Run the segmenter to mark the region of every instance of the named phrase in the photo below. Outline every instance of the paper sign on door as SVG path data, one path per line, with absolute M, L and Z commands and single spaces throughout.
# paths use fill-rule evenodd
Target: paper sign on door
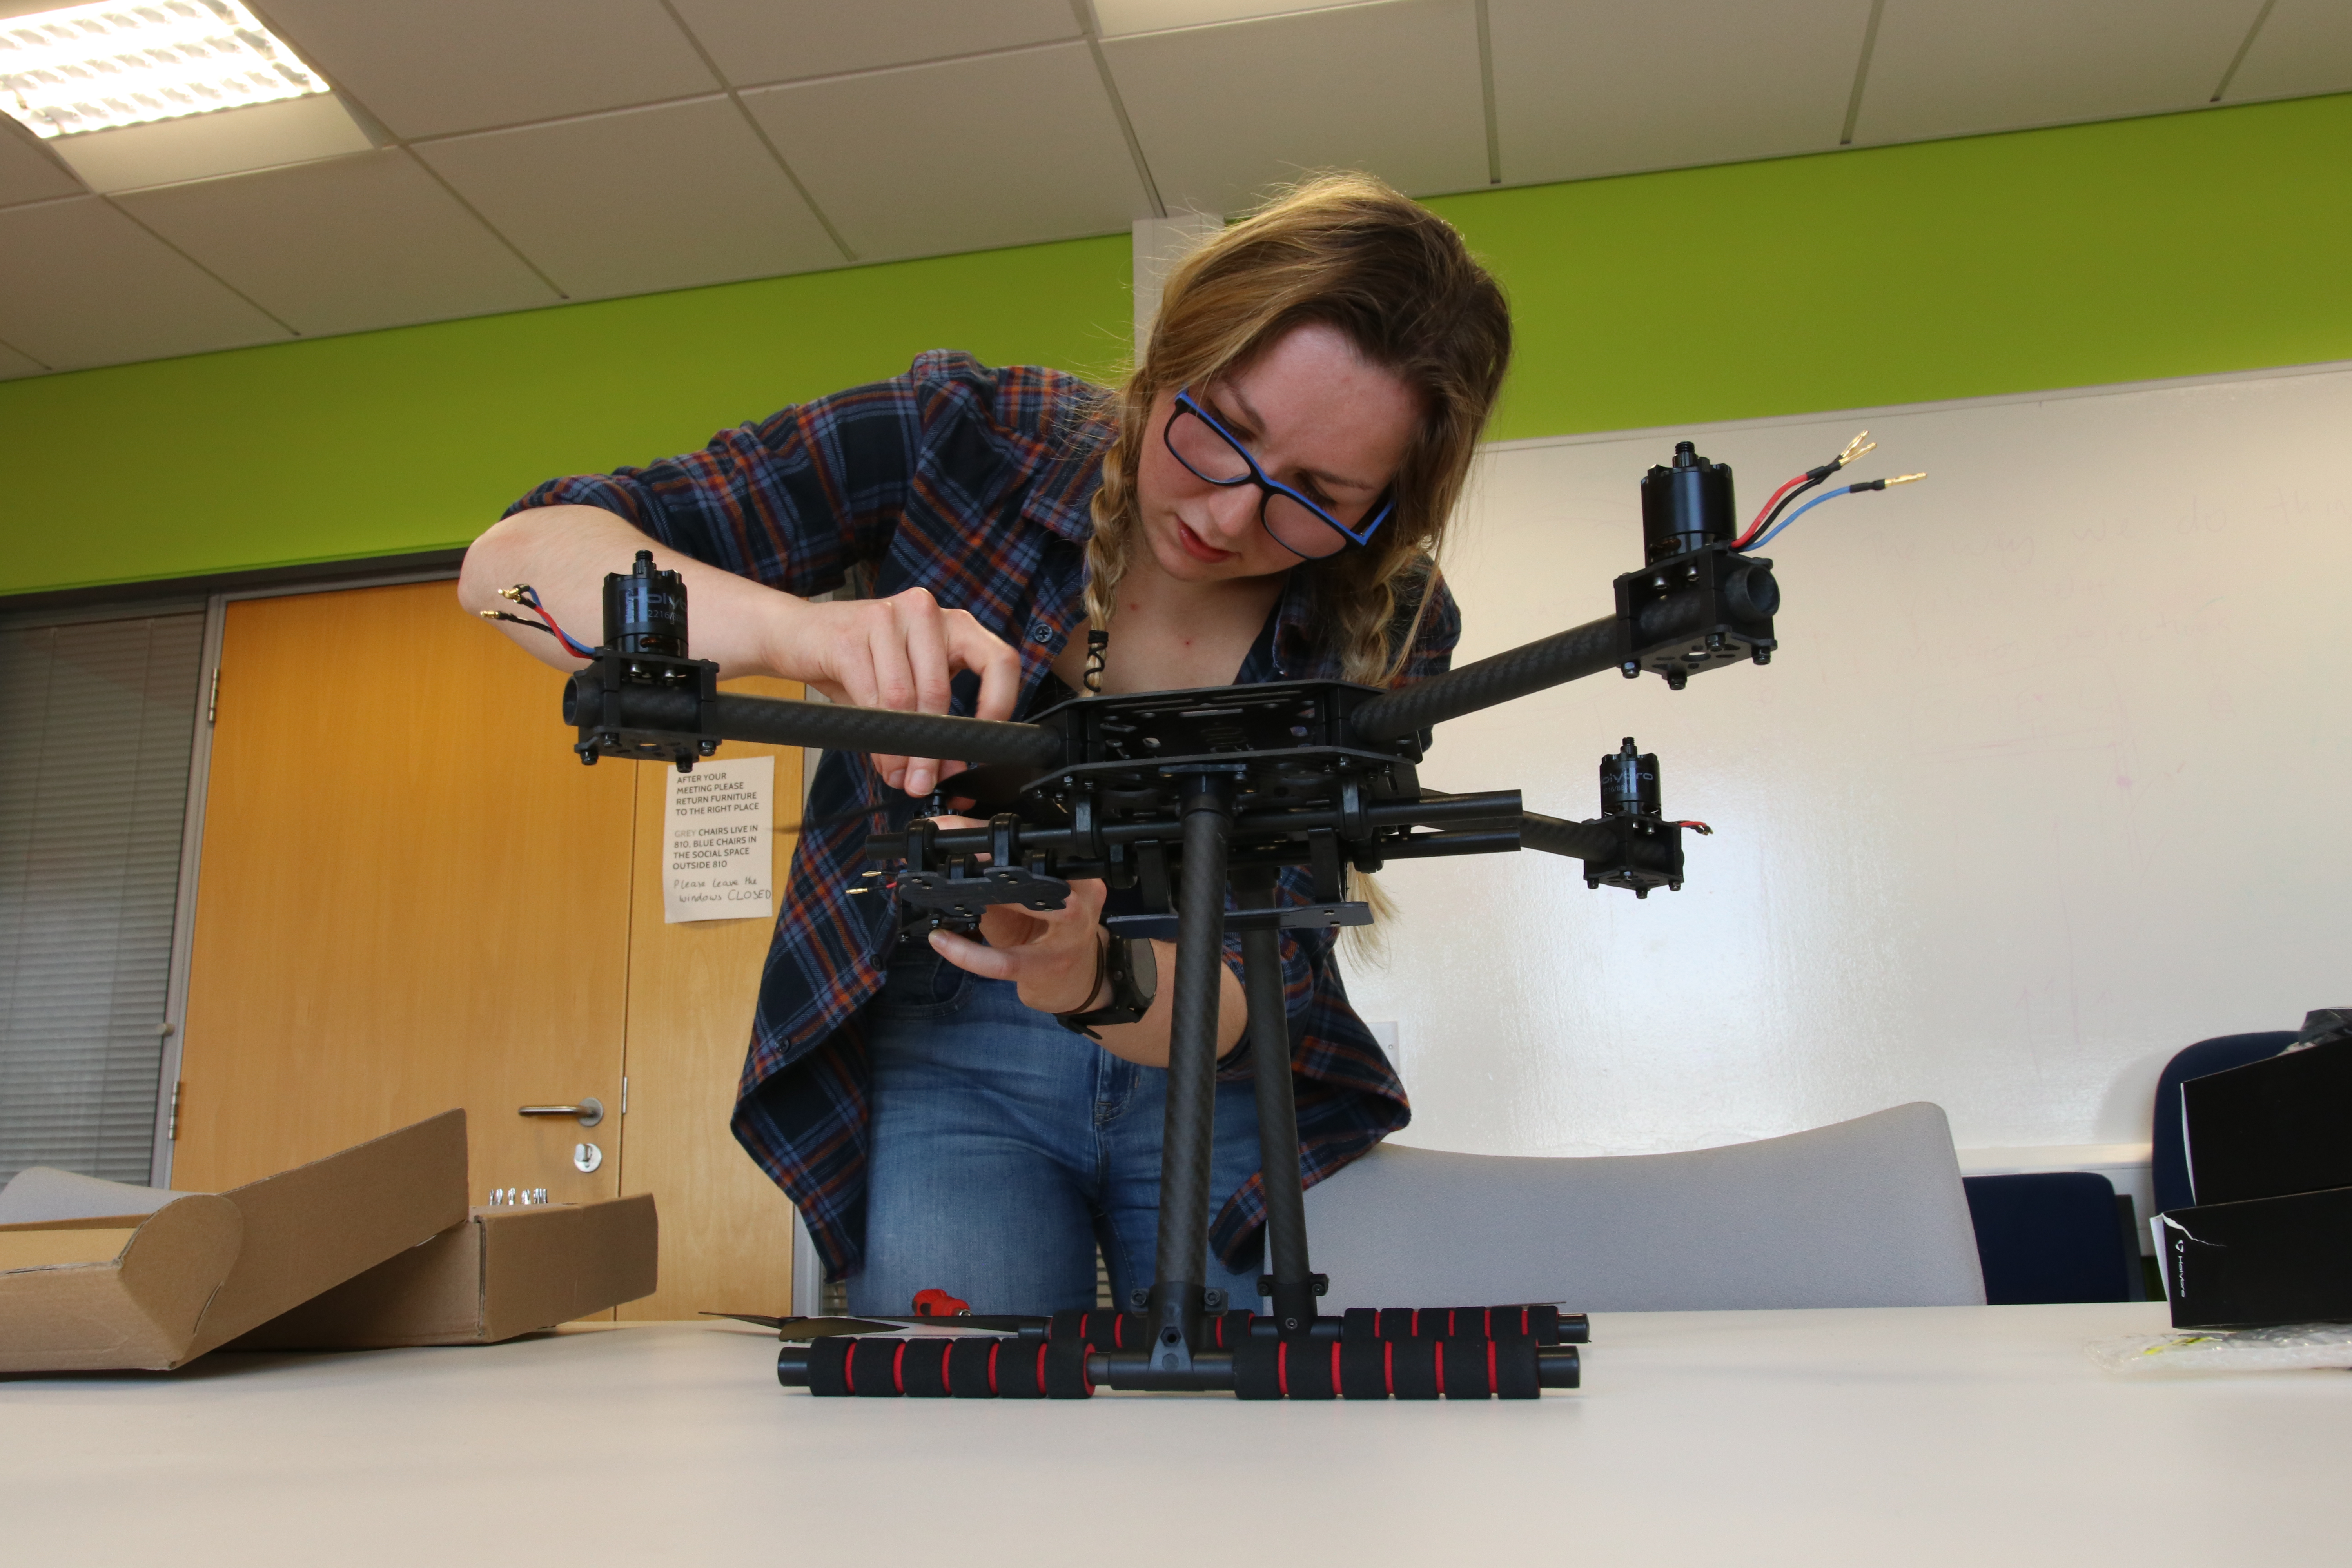
M 665 871 L 665 921 L 670 923 L 743 918 L 772 918 L 773 911 L 772 831 L 774 758 L 764 756 L 698 763 L 692 773 L 669 773 Z

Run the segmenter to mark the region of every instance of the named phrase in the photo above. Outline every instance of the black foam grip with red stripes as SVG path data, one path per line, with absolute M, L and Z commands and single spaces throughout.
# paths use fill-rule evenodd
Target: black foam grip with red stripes
M 1437 1350 L 1442 1342 L 1433 1339 L 1402 1338 L 1386 1341 L 1389 1385 L 1393 1398 L 1424 1401 L 1440 1397 L 1442 1393 Z
M 808 1385 L 812 1394 L 820 1396 L 840 1396 L 847 1394 L 844 1373 L 852 1342 L 845 1337 L 816 1338 L 810 1345 Z
M 1437 1391 L 1428 1350 L 1439 1342 L 1360 1338 L 1355 1341 L 1254 1341 L 1235 1355 L 1236 1394 L 1243 1398 L 1329 1398 L 1336 1394 L 1349 1399 L 1434 1398 Z
M 909 1342 L 901 1337 L 882 1338 L 845 1337 L 840 1342 L 851 1347 L 846 1372 L 847 1391 L 859 1397 L 898 1397 L 903 1394 L 900 1373 L 902 1360 Z
M 1343 1340 L 1405 1340 L 1433 1338 L 1526 1339 L 1545 1345 L 1584 1341 L 1584 1320 L 1581 1314 L 1562 1314 L 1556 1306 L 1545 1304 L 1485 1308 L 1472 1307 L 1428 1309 L 1349 1309 L 1342 1315 Z
M 1139 1348 L 1148 1341 L 1143 1315 L 1097 1310 L 1066 1310 L 1053 1314 L 1048 1328 L 1048 1340 L 1055 1343 L 1075 1340 L 1092 1350 L 1104 1351 Z
M 1527 1340 L 1491 1342 L 1493 1355 L 1490 1364 L 1494 1395 L 1499 1399 L 1532 1399 L 1540 1397 L 1541 1390 L 1538 1370 L 1541 1358 L 1536 1341 Z
M 814 1341 L 810 1348 L 808 1386 L 815 1396 L 919 1397 L 1085 1398 L 1094 1391 L 1086 1370 L 1084 1341 L 1071 1340 L 1057 1349 L 1045 1342 L 1013 1338 L 900 1336 L 835 1336 Z
M 1292 1340 L 1253 1336 L 1239 1342 L 1234 1352 L 1234 1394 L 1244 1400 L 1302 1399 L 1329 1399 L 1339 1396 L 1337 1374 L 1341 1348 L 1338 1341 Z
M 1342 1394 L 1349 1399 L 1382 1399 L 1390 1397 L 1390 1376 L 1388 1365 L 1389 1342 L 1369 1338 L 1341 1341 Z
M 1048 1339 L 1055 1343 L 1075 1340 L 1096 1351 L 1140 1349 L 1149 1342 L 1147 1321 L 1143 1314 L 1092 1310 L 1066 1310 L 1053 1314 L 1048 1330 Z M 1249 1335 L 1253 1313 L 1238 1309 L 1203 1318 L 1205 1348 L 1220 1350 L 1233 1349 Z
M 906 1396 L 929 1398 L 946 1397 L 950 1394 L 948 1365 L 956 1340 L 945 1337 L 911 1338 L 899 1370 L 901 1386 Z
M 1046 1347 L 1042 1373 L 1047 1397 L 1058 1399 L 1088 1398 L 1093 1394 L 1093 1384 L 1087 1370 L 1088 1346 L 1082 1337 L 1049 1342 Z
M 996 1382 L 1000 1398 L 1044 1398 L 1047 1393 L 1045 1384 L 1045 1364 L 1050 1347 L 1047 1343 L 1023 1340 L 1005 1339 L 997 1341 Z
M 1464 1338 L 1357 1339 L 1353 1341 L 1251 1339 L 1234 1352 L 1235 1394 L 1242 1399 L 1469 1399 L 1538 1397 L 1538 1347 L 1532 1339 Z
M 972 1337 L 958 1337 L 949 1341 L 948 1385 L 950 1395 L 961 1398 L 994 1397 L 995 1392 L 992 1373 L 995 1348 L 1003 1342 L 993 1339 Z

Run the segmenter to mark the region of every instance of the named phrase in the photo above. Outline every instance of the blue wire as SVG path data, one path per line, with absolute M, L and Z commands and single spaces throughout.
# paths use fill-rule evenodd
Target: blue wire
M 1790 512 L 1769 531 L 1746 548 L 1749 552 L 1760 549 L 1790 526 L 1806 512 L 1825 502 L 1851 493 L 1854 487 L 1848 485 L 1826 491 Z
M 581 645 L 555 626 L 534 589 L 525 587 L 518 602 L 540 616 L 546 627 L 568 651 L 575 657 L 593 658 L 595 650 Z
M 595 653 L 593 649 L 582 646 L 563 633 L 551 626 L 550 629 L 554 631 L 558 639 L 573 656 L 587 658 L 593 658 Z

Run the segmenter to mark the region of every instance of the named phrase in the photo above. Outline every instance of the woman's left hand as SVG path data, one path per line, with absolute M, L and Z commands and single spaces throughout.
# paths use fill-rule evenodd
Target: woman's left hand
M 1106 889 L 1098 879 L 1073 880 L 1063 910 L 1032 910 L 1014 904 L 988 905 L 981 923 L 985 943 L 943 931 L 930 934 L 933 949 L 959 968 L 986 978 L 1013 981 L 1023 1005 L 1051 1015 L 1083 1011 L 1093 1002 L 1105 936 L 1099 922 Z M 985 823 L 961 816 L 942 816 L 932 819 L 943 830 L 984 826 Z

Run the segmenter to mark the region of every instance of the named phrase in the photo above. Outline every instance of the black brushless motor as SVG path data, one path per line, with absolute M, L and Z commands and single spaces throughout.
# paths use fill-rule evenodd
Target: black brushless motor
M 1710 542 L 1727 542 L 1735 536 L 1735 502 L 1732 469 L 1728 465 L 1715 463 L 1697 454 L 1691 441 L 1677 442 L 1671 466 L 1652 467 L 1640 483 L 1647 563 L 1653 563 L 1694 551 Z
M 1654 818 L 1662 816 L 1661 795 L 1656 754 L 1639 752 L 1633 737 L 1625 737 L 1621 752 L 1605 755 L 1600 764 L 1601 815 L 1604 818 L 1633 816 Z
M 604 578 L 604 647 L 621 654 L 686 658 L 688 638 L 687 590 L 678 573 L 656 568 L 649 551 L 639 551 L 629 574 L 611 574 Z

